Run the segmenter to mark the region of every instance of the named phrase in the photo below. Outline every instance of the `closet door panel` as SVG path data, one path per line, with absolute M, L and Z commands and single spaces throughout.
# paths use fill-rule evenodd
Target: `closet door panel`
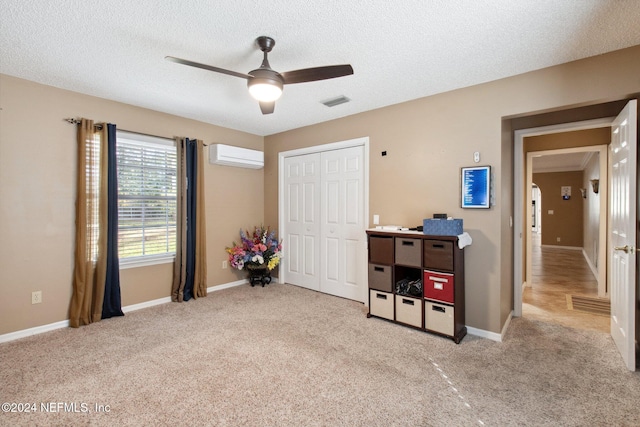
M 287 257 L 281 268 L 285 268 L 287 282 L 296 285 L 315 290 L 319 290 L 320 279 L 318 274 L 319 270 L 320 226 L 320 154 L 310 154 L 301 156 L 289 157 L 285 159 L 285 212 L 286 210 L 284 245 Z

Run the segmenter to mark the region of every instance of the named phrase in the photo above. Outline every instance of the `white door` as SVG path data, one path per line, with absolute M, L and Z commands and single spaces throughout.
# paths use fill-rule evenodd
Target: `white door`
M 354 300 L 361 300 L 364 282 L 359 271 L 360 263 L 358 258 L 365 240 L 363 211 L 364 191 L 364 148 L 360 146 L 321 153 L 321 181 L 322 185 L 321 200 L 322 211 L 321 216 L 321 243 L 320 254 L 321 274 L 320 291 L 326 293 Z
M 636 182 L 637 100 L 631 100 L 612 124 L 611 160 L 610 225 L 609 239 L 610 249 L 610 263 L 609 276 L 611 306 L 611 334 L 629 370 L 635 371 L 635 322 L 636 250 Z
M 319 290 L 320 277 L 319 273 L 320 233 L 320 157 L 317 153 L 285 158 L 285 180 L 284 184 L 285 188 L 284 196 L 285 200 L 285 225 L 284 248 L 287 262 L 283 263 L 286 270 L 286 279 L 290 283 L 314 290 Z

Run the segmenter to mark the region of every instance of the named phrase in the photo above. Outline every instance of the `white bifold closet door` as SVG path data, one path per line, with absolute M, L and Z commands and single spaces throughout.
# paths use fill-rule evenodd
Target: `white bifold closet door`
M 362 288 L 366 282 L 359 271 L 360 265 L 358 259 L 366 237 L 364 230 L 364 147 L 353 147 L 285 158 L 285 200 L 286 218 L 285 223 L 286 281 L 291 284 L 350 299 L 362 300 Z

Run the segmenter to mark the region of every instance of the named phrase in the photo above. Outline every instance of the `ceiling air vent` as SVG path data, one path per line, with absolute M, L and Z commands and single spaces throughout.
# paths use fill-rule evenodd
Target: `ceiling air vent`
M 338 97 L 323 101 L 321 103 L 328 107 L 333 107 L 350 101 L 350 99 L 343 95 Z

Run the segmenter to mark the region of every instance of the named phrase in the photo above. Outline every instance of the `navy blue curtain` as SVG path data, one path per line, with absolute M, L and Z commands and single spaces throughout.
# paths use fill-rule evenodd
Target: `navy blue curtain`
M 185 141 L 186 173 L 187 184 L 186 203 L 186 255 L 186 277 L 183 298 L 184 302 L 190 300 L 193 296 L 195 266 L 196 254 L 196 235 L 197 217 L 196 206 L 197 184 L 197 157 L 198 153 L 197 148 L 197 140 L 189 140 L 188 137 Z
M 125 315 L 121 308 L 121 296 L 119 274 L 118 241 L 118 194 L 117 171 L 116 144 L 116 125 L 112 124 L 107 124 L 108 149 L 108 213 L 107 250 L 106 273 L 105 288 L 102 311 L 102 319 Z

